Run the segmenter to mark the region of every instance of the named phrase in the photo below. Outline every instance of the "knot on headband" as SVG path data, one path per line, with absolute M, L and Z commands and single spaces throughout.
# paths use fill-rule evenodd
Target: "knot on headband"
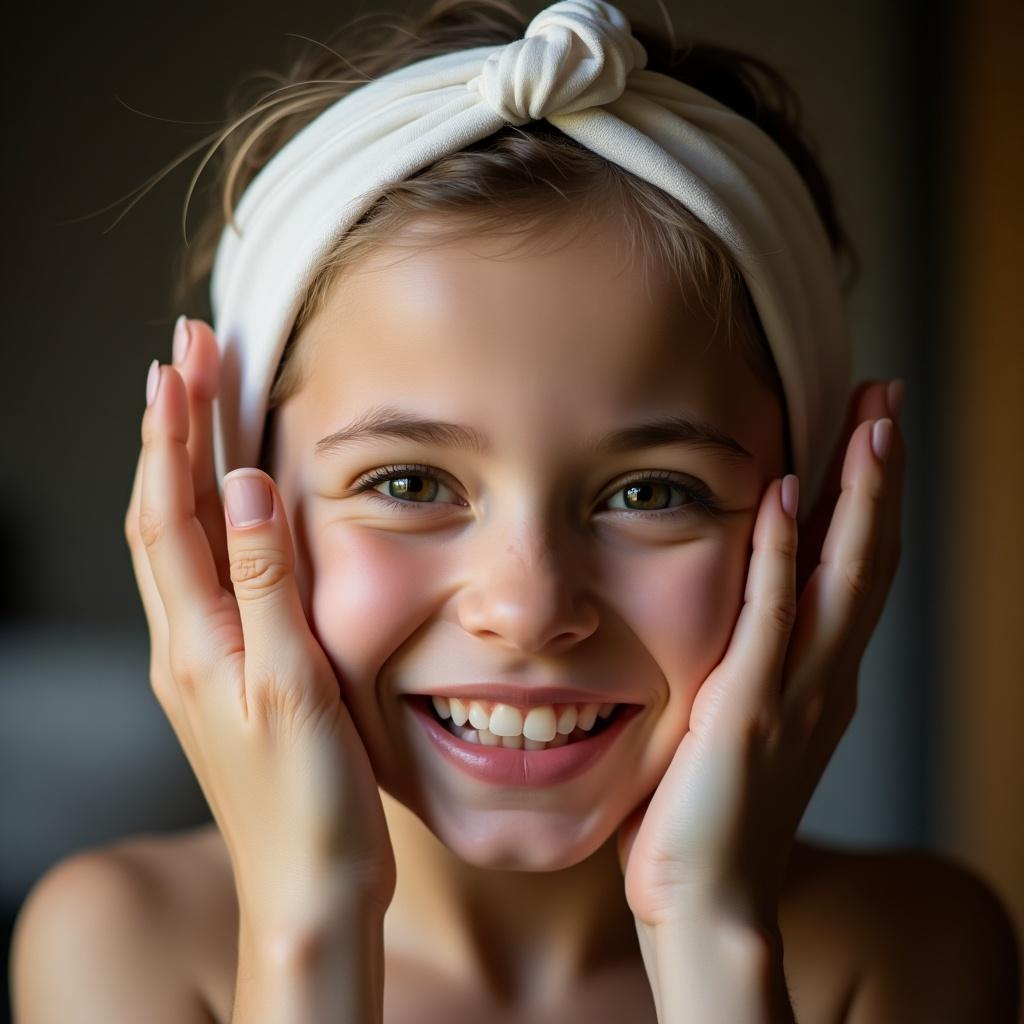
M 617 8 L 600 0 L 561 0 L 539 13 L 528 25 L 523 38 L 510 43 L 487 57 L 479 74 L 467 83 L 468 88 L 478 92 L 504 120 L 517 126 L 555 114 L 567 114 L 613 101 L 622 95 L 630 71 L 646 66 L 647 53 L 632 33 L 628 21 Z
M 535 16 L 521 40 L 437 55 L 407 65 L 361 85 L 332 104 L 284 144 L 249 184 L 220 240 L 210 278 L 214 328 L 222 354 L 219 390 L 214 403 L 214 454 L 219 488 L 228 470 L 257 464 L 270 390 L 279 361 L 312 280 L 342 236 L 386 189 L 439 160 L 512 125 L 542 118 L 580 145 L 665 191 L 689 209 L 725 244 L 748 288 L 782 380 L 795 469 L 801 480 L 801 518 L 812 509 L 842 426 L 852 377 L 852 353 L 831 245 L 806 184 L 784 151 L 757 125 L 696 88 L 646 67 L 647 55 L 621 11 L 603 0 L 560 0 Z

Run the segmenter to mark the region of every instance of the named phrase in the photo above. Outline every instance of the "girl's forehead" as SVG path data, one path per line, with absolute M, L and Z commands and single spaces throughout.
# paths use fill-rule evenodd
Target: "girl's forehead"
M 654 374 L 643 368 L 634 369 L 630 381 L 584 359 L 574 370 L 540 353 L 537 364 L 485 358 L 470 347 L 458 360 L 443 343 L 420 339 L 420 349 L 435 348 L 433 359 L 422 350 L 415 359 L 406 360 L 390 337 L 368 358 L 331 359 L 285 415 L 287 449 L 307 467 L 325 469 L 371 457 L 372 451 L 413 450 L 404 440 L 432 451 L 450 448 L 455 432 L 484 442 L 458 441 L 464 458 L 494 466 L 509 460 L 539 468 L 622 459 L 641 453 L 650 436 L 663 437 L 666 445 L 686 435 L 691 422 L 714 438 L 732 442 L 733 451 L 697 439 L 691 451 L 703 450 L 702 466 L 712 457 L 717 480 L 761 473 L 781 458 L 781 417 L 775 397 L 763 390 L 744 395 L 716 372 Z M 613 448 L 599 442 L 613 434 L 631 432 L 644 439 Z M 330 438 L 347 432 L 360 435 L 342 443 L 342 463 L 335 462 L 339 445 Z M 645 434 L 639 427 L 654 423 L 663 425 Z
M 338 278 L 328 294 L 324 309 L 306 328 L 309 357 L 316 371 L 308 376 L 326 388 L 345 378 L 355 387 L 391 382 L 401 387 L 417 380 L 436 388 L 442 381 L 501 380 L 506 391 L 553 384 L 625 400 L 651 389 L 712 391 L 725 387 L 731 393 L 754 380 L 726 336 L 724 321 L 716 323 L 696 296 L 684 296 L 668 273 L 634 265 L 600 235 L 546 251 L 508 257 L 509 240 L 476 238 L 400 253 L 384 253 Z

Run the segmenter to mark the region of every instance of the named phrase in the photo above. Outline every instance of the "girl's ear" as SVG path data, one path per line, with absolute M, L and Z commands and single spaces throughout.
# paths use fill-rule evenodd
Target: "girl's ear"
M 887 381 L 865 380 L 855 386 L 848 403 L 846 419 L 830 461 L 819 496 L 808 519 L 800 528 L 797 556 L 797 591 L 798 599 L 811 575 L 819 563 L 822 548 L 840 493 L 842 468 L 851 436 L 858 425 L 866 420 L 890 416 L 886 394 Z

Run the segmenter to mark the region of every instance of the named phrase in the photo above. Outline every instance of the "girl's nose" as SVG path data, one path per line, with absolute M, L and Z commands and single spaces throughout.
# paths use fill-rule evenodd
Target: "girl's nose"
M 598 610 L 581 572 L 567 564 L 569 557 L 564 551 L 559 553 L 551 543 L 523 543 L 518 540 L 499 544 L 493 553 L 476 552 L 469 582 L 458 598 L 458 618 L 464 629 L 481 639 L 504 644 L 519 651 L 534 653 L 559 653 L 591 636 L 598 626 Z

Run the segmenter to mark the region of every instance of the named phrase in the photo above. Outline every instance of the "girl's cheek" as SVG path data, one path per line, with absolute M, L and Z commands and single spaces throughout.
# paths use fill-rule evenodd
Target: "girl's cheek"
M 334 667 L 347 699 L 372 699 L 351 690 L 363 689 L 377 677 L 380 667 L 423 620 L 424 609 L 416 616 L 419 600 L 429 598 L 429 577 L 424 575 L 426 567 L 410 557 L 409 546 L 395 542 L 395 537 L 369 530 L 334 529 L 315 543 L 310 552 L 312 564 L 311 609 L 312 628 Z
M 668 561 L 636 583 L 628 612 L 637 636 L 663 677 L 667 703 L 662 715 L 666 725 L 683 735 L 696 691 L 725 654 L 741 606 L 747 569 L 740 545 L 709 541 L 682 545 Z

